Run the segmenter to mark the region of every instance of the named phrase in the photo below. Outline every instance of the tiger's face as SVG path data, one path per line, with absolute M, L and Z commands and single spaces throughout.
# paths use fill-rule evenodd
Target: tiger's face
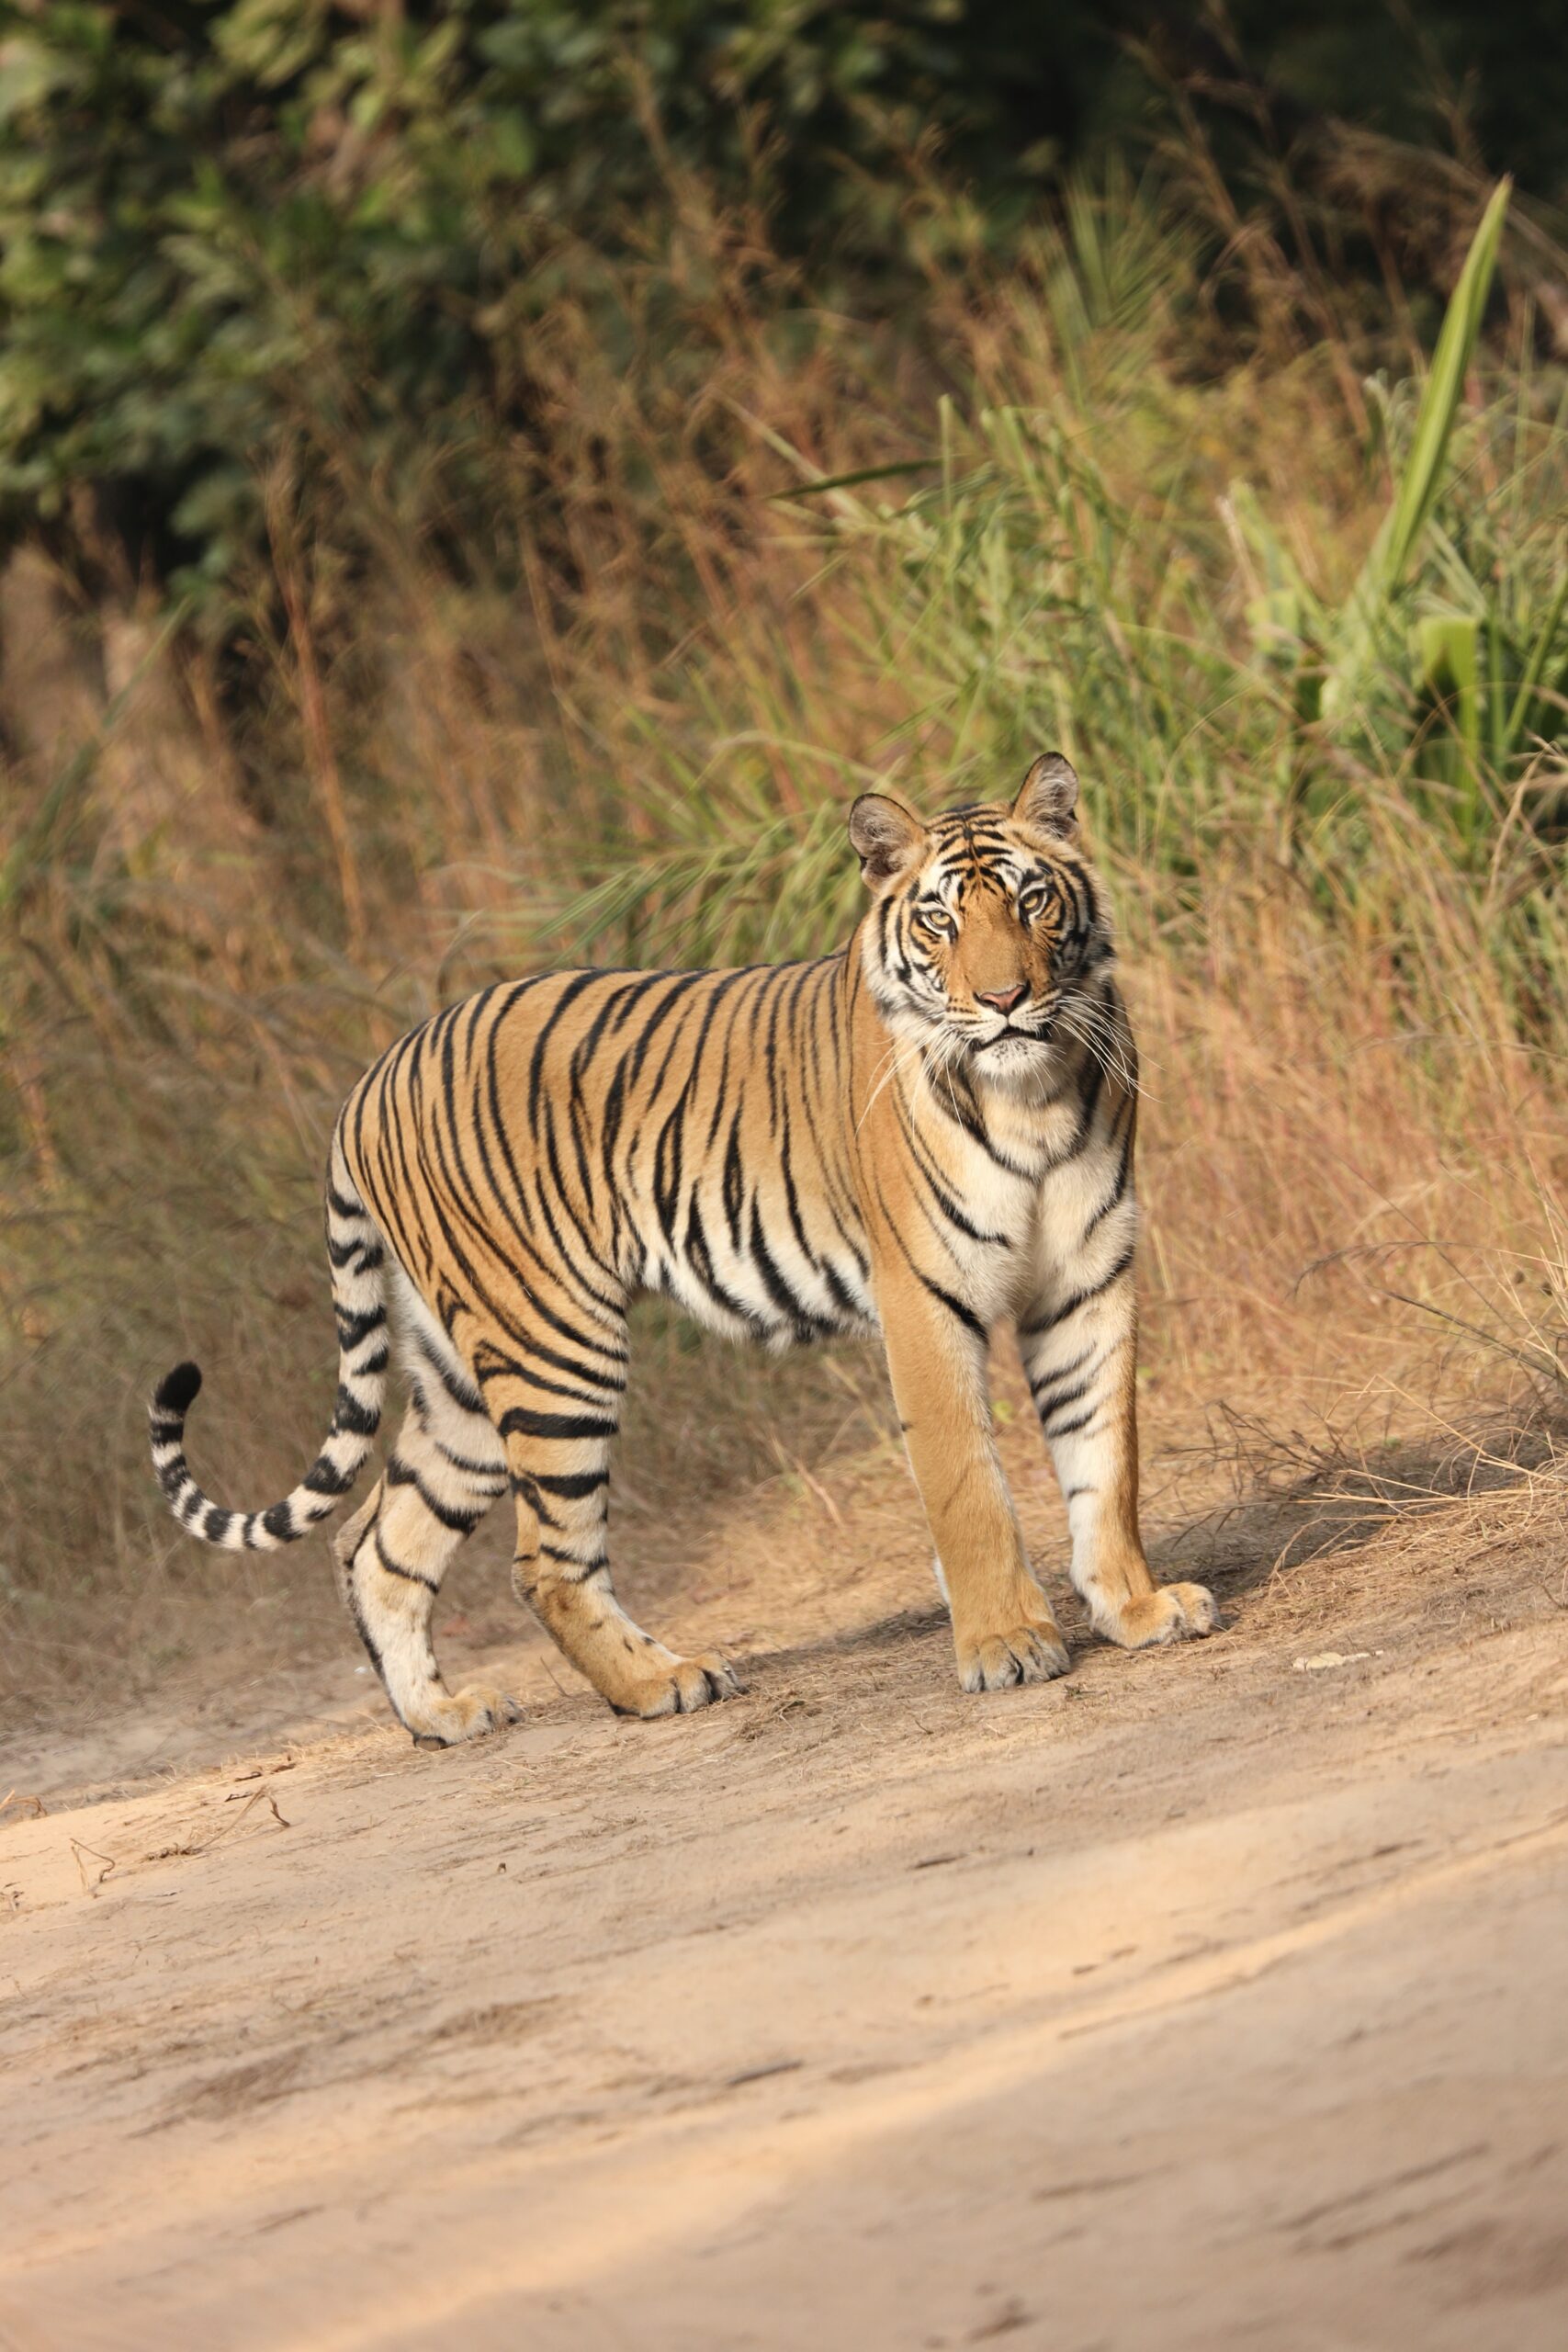
M 1077 1009 L 1088 980 L 1111 958 L 1111 944 L 1100 896 L 1077 839 L 1077 779 L 1069 763 L 1056 752 L 1035 759 L 1014 801 L 956 808 L 923 823 L 899 802 L 885 795 L 863 795 L 850 813 L 850 836 L 877 901 L 866 935 L 865 971 L 879 1009 L 897 1035 L 919 1036 L 943 1063 L 965 1059 L 974 1077 L 1010 1086 L 1027 1085 L 1045 1072 L 1066 1035 L 1083 1033 L 1088 1015 Z

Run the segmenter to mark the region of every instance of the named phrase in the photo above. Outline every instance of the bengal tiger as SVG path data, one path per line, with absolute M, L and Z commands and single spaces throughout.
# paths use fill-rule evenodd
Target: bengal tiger
M 379 1426 L 394 1337 L 412 1401 L 379 1481 L 333 1544 L 343 1597 L 399 1720 L 419 1740 L 447 1745 L 517 1719 L 515 1704 L 490 1688 L 446 1689 L 431 1642 L 432 1606 L 457 1549 L 509 1487 L 517 1510 L 513 1583 L 563 1651 L 618 1713 L 644 1717 L 697 1710 L 741 1687 L 719 1653 L 681 1657 L 640 1630 L 615 1598 L 606 1547 L 610 1456 L 628 1374 L 627 1308 L 639 1294 L 662 1293 L 716 1331 L 780 1348 L 836 1334 L 879 1332 L 967 1692 L 1038 1682 L 1068 1669 L 1068 1648 L 1029 1560 L 997 1452 L 986 1376 L 992 1328 L 1010 1318 L 1066 1504 L 1073 1580 L 1098 1634 L 1130 1649 L 1212 1630 L 1217 1611 L 1205 1588 L 1153 1583 L 1139 1531 L 1134 1296 L 1136 1062 L 1102 889 L 1078 833 L 1077 775 L 1060 753 L 1041 754 L 1012 801 L 953 808 L 924 822 L 891 796 L 863 795 L 848 818 L 870 902 L 846 948 L 815 961 L 726 970 L 569 970 L 496 984 L 440 1012 L 390 1047 L 349 1094 L 332 1137 L 325 1229 L 340 1352 L 337 1398 L 322 1449 L 295 1491 L 263 1512 L 238 1513 L 211 1503 L 187 1471 L 183 1430 L 201 1374 L 186 1363 L 164 1379 L 150 1406 L 152 1461 L 172 1510 L 190 1532 L 222 1548 L 264 1550 L 296 1541 L 331 1514 L 358 1477 Z

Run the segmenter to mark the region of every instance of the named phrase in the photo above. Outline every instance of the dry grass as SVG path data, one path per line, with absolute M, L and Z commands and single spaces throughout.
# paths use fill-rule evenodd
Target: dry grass
M 841 936 L 856 904 L 840 811 L 864 780 L 891 778 L 913 797 L 1004 785 L 1039 739 L 1063 741 L 1089 778 L 1094 835 L 1114 882 L 1147 1071 L 1143 1154 L 1148 1379 L 1250 1462 L 1259 1423 L 1367 1458 L 1392 1434 L 1522 1424 L 1558 1386 L 1565 1110 L 1555 860 L 1541 823 L 1562 763 L 1547 736 L 1457 794 L 1442 709 L 1414 710 L 1407 681 L 1337 731 L 1303 720 L 1256 634 L 1257 553 L 1235 526 L 1239 479 L 1324 599 L 1346 591 L 1388 501 L 1387 463 L 1367 441 L 1359 345 L 1252 346 L 1221 369 L 1192 237 L 1118 186 L 991 282 L 934 271 L 924 313 L 899 332 L 817 311 L 768 257 L 761 223 L 716 220 L 689 190 L 671 251 L 626 276 L 614 339 L 564 299 L 530 353 L 541 411 L 536 444 L 487 446 L 492 527 L 455 536 L 441 481 L 384 482 L 301 403 L 298 456 L 268 485 L 274 561 L 239 640 L 247 693 L 224 703 L 211 659 L 153 640 L 140 675 L 166 677 L 206 756 L 178 803 L 129 789 L 156 755 L 122 694 L 76 759 L 17 759 L 6 818 L 5 1108 L 13 1170 L 1 1291 L 0 1668 L 14 1697 L 53 1698 L 146 1678 L 224 1631 L 280 1652 L 316 1642 L 332 1608 L 318 1559 L 235 1563 L 190 1547 L 165 1521 L 145 1468 L 141 1403 L 150 1379 L 185 1351 L 209 1365 L 197 1466 L 220 1497 L 253 1504 L 285 1489 L 319 1433 L 333 1376 L 315 1201 L 333 1111 L 365 1057 L 445 999 L 523 963 L 584 951 L 628 959 L 793 952 Z M 767 1479 L 810 1483 L 886 1427 L 874 1361 L 750 1363 L 651 1316 L 641 1325 L 625 1502 L 646 1532 L 700 1487 L 713 1508 Z M 1519 345 L 1467 418 L 1444 544 L 1493 543 L 1536 595 L 1562 458 L 1551 390 L 1520 374 Z

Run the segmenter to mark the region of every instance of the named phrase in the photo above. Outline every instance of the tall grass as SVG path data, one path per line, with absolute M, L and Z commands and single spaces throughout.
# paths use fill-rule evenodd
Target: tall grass
M 670 253 L 626 275 L 614 347 L 563 296 L 534 351 L 544 446 L 491 445 L 493 520 L 481 546 L 446 528 L 438 485 L 380 481 L 300 392 L 301 464 L 267 485 L 275 575 L 259 582 L 223 745 L 246 824 L 122 838 L 107 821 L 99 744 L 67 772 L 18 766 L 4 822 L 6 1213 L 0 1459 L 0 1651 L 17 1687 L 69 1685 L 319 1574 L 319 1563 L 213 1564 L 164 1522 L 143 1465 L 140 1401 L 149 1377 L 185 1348 L 211 1359 L 198 1443 L 214 1490 L 253 1503 L 290 1484 L 328 1407 L 333 1368 L 312 1201 L 333 1108 L 364 1057 L 438 1002 L 499 972 L 548 958 L 707 961 L 815 952 L 846 934 L 859 905 L 842 811 L 872 782 L 924 803 L 1007 789 L 1035 748 L 1060 743 L 1084 774 L 1094 846 L 1111 875 L 1148 1069 L 1144 1153 L 1151 1376 L 1187 1405 L 1279 1385 L 1325 1408 L 1376 1372 L 1408 1385 L 1432 1376 L 1399 1294 L 1515 1342 L 1532 1374 L 1552 1378 L 1561 1293 L 1551 1207 L 1564 1176 L 1562 855 L 1568 673 L 1561 529 L 1568 472 L 1561 373 L 1530 360 L 1529 330 L 1484 345 L 1481 277 L 1505 246 L 1493 206 L 1430 378 L 1396 374 L 1397 354 L 1327 341 L 1276 357 L 1256 338 L 1217 367 L 1203 234 L 1183 215 L 1116 175 L 1077 188 L 1002 275 L 933 268 L 924 310 L 901 331 L 809 311 L 751 224 L 716 221 L 694 193 Z M 719 1420 L 733 1374 L 651 1334 L 686 1430 Z M 778 1392 L 806 1449 L 835 1420 L 805 1374 Z M 773 1466 L 755 1421 L 733 1475 Z

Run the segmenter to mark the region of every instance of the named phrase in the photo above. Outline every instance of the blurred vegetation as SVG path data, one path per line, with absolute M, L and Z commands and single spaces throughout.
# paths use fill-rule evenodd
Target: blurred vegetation
M 989 190 L 1012 223 L 1055 142 L 1019 136 L 1021 95 L 1008 72 L 1033 50 L 1024 6 L 917 5 L 886 16 L 858 7 L 609 0 L 602 6 L 321 6 L 317 0 L 234 0 L 227 6 L 42 6 L 22 15 L 0 55 L 0 230 L 6 352 L 0 369 L 0 484 L 13 514 L 68 515 L 72 494 L 89 485 L 117 529 L 145 543 L 180 585 L 225 586 L 258 532 L 257 455 L 300 421 L 299 379 L 314 378 L 304 422 L 348 435 L 363 466 L 396 462 L 415 435 L 462 443 L 478 406 L 490 424 L 528 427 L 540 397 L 530 363 L 530 331 L 566 285 L 615 307 L 598 257 L 669 233 L 671 172 L 698 170 L 730 201 L 767 209 L 781 252 L 819 240 L 877 274 L 908 265 L 901 163 L 943 137 L 988 164 Z M 1066 11 L 1043 58 L 1086 46 L 1089 11 Z
M 366 1057 L 444 1000 L 531 960 L 702 960 L 816 951 L 844 936 L 859 904 L 842 810 L 873 781 L 919 802 L 1004 788 L 1043 743 L 1072 752 L 1118 903 L 1145 1052 L 1150 1364 L 1199 1396 L 1221 1383 L 1353 1379 L 1405 1363 L 1382 1313 L 1390 1251 L 1404 1287 L 1506 1334 L 1517 1363 L 1554 1380 L 1562 1320 L 1564 837 L 1568 828 L 1568 283 L 1550 210 L 1551 155 L 1481 76 L 1447 146 L 1402 146 L 1435 117 L 1461 11 L 1421 16 L 1425 84 L 1385 64 L 1395 20 L 1359 32 L 1381 74 L 1354 120 L 1350 15 L 1275 8 L 1256 59 L 1212 17 L 1197 50 L 1131 8 L 1119 49 L 1097 13 L 953 6 L 346 9 L 247 0 L 223 8 L 28 8 L 0 40 L 0 473 L 13 547 L 0 575 L 0 1147 L 7 1174 L 0 1295 L 0 1664 L 18 1690 L 93 1683 L 105 1611 L 139 1660 L 199 1643 L 264 1592 L 331 1596 L 316 1558 L 240 1565 L 196 1551 L 168 1521 L 144 1466 L 144 1388 L 180 1352 L 208 1363 L 197 1469 L 224 1499 L 267 1500 L 299 1476 L 333 1384 L 315 1195 L 333 1111 Z M 681 1429 L 635 1466 L 640 1525 L 799 1455 L 845 1419 L 814 1373 L 760 1371 L 732 1450 L 723 1404 L 747 1373 L 654 1323 L 644 1430 Z M 1511 193 L 1478 168 L 1483 121 L 1510 123 Z
M 906 312 L 934 261 L 1007 250 L 1037 216 L 1059 172 L 1131 139 L 1147 150 L 1201 125 L 1227 187 L 1247 192 L 1247 233 L 1282 238 L 1303 266 L 1314 232 L 1302 209 L 1331 187 L 1347 131 L 1361 130 L 1361 203 L 1338 221 L 1320 266 L 1371 269 L 1374 247 L 1427 236 L 1420 193 L 1440 160 L 1397 144 L 1445 132 L 1451 159 L 1473 176 L 1503 160 L 1545 202 L 1568 195 L 1559 127 L 1568 110 L 1568 70 L 1544 0 L 1503 10 L 1450 5 L 1419 14 L 1319 4 L 1190 12 L 1149 1 L 1026 0 L 454 0 L 435 8 L 394 0 L 34 1 L 9 8 L 0 62 L 0 522 L 47 525 L 79 564 L 111 555 L 198 599 L 211 628 L 230 628 L 238 571 L 266 540 L 259 473 L 286 447 L 329 472 L 346 445 L 361 471 L 402 477 L 411 519 L 483 529 L 486 434 L 536 435 L 547 397 L 535 349 L 561 295 L 588 303 L 624 358 L 649 322 L 626 316 L 617 263 L 636 253 L 656 264 L 682 236 L 681 181 L 697 178 L 710 208 L 764 226 L 768 254 L 796 264 L 801 304 Z M 677 266 L 663 305 L 671 332 L 694 287 Z

